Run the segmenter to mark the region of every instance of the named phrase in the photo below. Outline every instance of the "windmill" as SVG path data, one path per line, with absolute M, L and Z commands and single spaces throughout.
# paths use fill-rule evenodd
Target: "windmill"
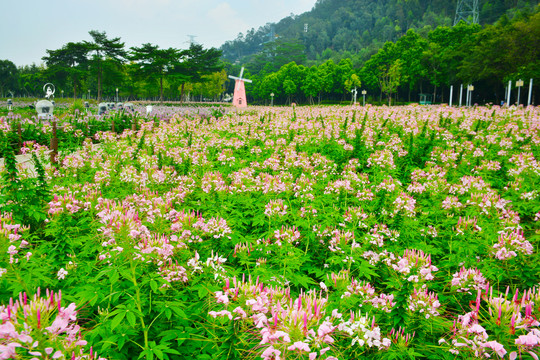
M 244 67 L 242 67 L 239 77 L 229 75 L 228 77 L 235 80 L 235 87 L 232 105 L 238 107 L 247 107 L 247 102 L 245 90 L 244 82 L 252 83 L 252 80 L 244 79 L 243 77 Z

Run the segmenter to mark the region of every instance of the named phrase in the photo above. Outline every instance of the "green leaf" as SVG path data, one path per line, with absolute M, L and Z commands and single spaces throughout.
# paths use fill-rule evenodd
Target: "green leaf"
M 126 316 L 126 312 L 119 312 L 111 322 L 111 330 L 114 330 L 120 323 L 124 318 Z
M 128 320 L 128 321 L 132 327 L 135 327 L 136 323 L 136 317 L 134 313 L 128 310 L 127 309 L 126 316 Z
M 208 290 L 203 286 L 199 286 L 198 291 L 199 298 L 203 298 L 208 294 Z
M 150 279 L 150 286 L 153 292 L 156 293 L 158 292 L 158 285 L 156 281 L 152 279 L 151 281 Z

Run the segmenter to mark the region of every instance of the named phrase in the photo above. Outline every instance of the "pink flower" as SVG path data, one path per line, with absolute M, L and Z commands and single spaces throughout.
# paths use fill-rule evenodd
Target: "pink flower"
M 58 315 L 67 320 L 76 320 L 77 318 L 77 311 L 75 310 L 76 306 L 76 304 L 75 303 L 71 303 L 67 308 L 61 308 Z
M 332 324 L 326 321 L 322 323 L 318 329 L 317 334 L 318 332 L 318 337 L 322 339 L 326 343 L 333 343 L 334 339 L 329 336 L 328 334 L 332 333 L 335 329 L 332 325 Z
M 532 331 L 526 335 L 522 335 L 518 337 L 519 338 L 515 340 L 515 344 L 518 345 L 531 346 L 529 347 L 538 346 L 540 343 L 540 337 L 535 335 Z
M 223 292 L 221 291 L 217 291 L 215 294 L 217 302 L 218 303 L 228 304 L 229 302 L 229 300 L 227 294 L 223 294 Z
M 309 352 L 310 350 L 309 345 L 303 342 L 299 341 L 297 341 L 292 345 L 288 347 L 288 350 L 294 351 L 295 350 L 304 351 Z
M 280 357 L 281 351 L 278 350 L 273 348 L 274 347 L 270 346 L 261 354 L 261 358 L 268 360 L 274 359 L 275 360 L 280 360 Z
M 0 345 L 0 359 L 13 359 L 17 357 L 16 351 L 15 349 L 22 346 L 18 343 L 12 342 L 6 345 Z
M 235 313 L 239 315 L 239 317 L 235 318 L 235 320 L 238 319 L 242 318 L 246 318 L 247 317 L 247 313 L 239 306 L 233 310 L 233 313 Z
M 498 356 L 503 357 L 507 352 L 504 348 L 504 346 L 496 341 L 490 341 L 485 343 L 481 346 L 492 349 L 493 351 L 497 353 Z
M 211 311 L 210 310 L 209 315 L 215 318 L 218 316 L 226 316 L 230 319 L 228 320 L 232 320 L 232 315 L 229 311 L 225 310 L 222 310 L 217 312 L 215 311 Z

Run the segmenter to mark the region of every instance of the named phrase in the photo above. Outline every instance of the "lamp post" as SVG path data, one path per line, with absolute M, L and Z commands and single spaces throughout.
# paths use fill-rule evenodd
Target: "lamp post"
M 468 85 L 468 89 L 467 87 L 468 93 L 468 106 L 470 107 L 472 104 L 472 93 L 474 90 L 474 86 L 472 85 Z
M 62 98 L 64 98 L 64 90 L 61 90 Z
M 116 88 L 116 102 L 118 102 L 118 90 L 120 89 Z
M 520 92 L 521 88 L 524 84 L 523 79 L 522 81 L 521 79 L 516 82 L 516 86 L 518 87 L 518 91 L 517 104 L 519 107 L 520 103 Z
M 362 90 L 363 100 L 363 106 L 365 106 L 365 101 L 367 92 L 366 90 Z
M 271 106 L 273 106 L 273 102 L 275 94 L 273 92 L 270 94 L 271 98 Z
M 90 99 L 90 90 L 88 90 L 88 99 Z
M 528 106 L 531 105 L 531 99 L 533 83 L 533 79 L 531 77 L 529 87 L 528 102 Z
M 510 102 L 511 90 L 512 81 L 510 79 L 508 83 L 507 94 L 507 102 L 506 100 L 507 106 L 510 106 Z

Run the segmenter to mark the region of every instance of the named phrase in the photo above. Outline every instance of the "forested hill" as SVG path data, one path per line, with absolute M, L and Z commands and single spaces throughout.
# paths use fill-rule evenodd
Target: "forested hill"
M 232 62 L 247 62 L 250 56 L 263 50 L 270 42 L 291 43 L 291 47 L 302 49 L 300 57 L 309 60 L 323 60 L 331 58 L 348 57 L 360 62 L 364 61 L 387 41 L 395 41 L 410 29 L 417 29 L 420 33 L 426 32 L 440 25 L 452 25 L 456 10 L 457 0 L 318 0 L 311 11 L 298 15 L 292 15 L 274 24 L 268 23 L 257 30 L 252 29 L 238 36 L 235 40 L 226 42 L 221 48 L 225 59 Z M 521 0 L 480 0 L 480 24 L 491 24 L 505 14 L 511 18 L 518 10 L 531 9 L 540 2 L 536 0 L 527 1 Z

